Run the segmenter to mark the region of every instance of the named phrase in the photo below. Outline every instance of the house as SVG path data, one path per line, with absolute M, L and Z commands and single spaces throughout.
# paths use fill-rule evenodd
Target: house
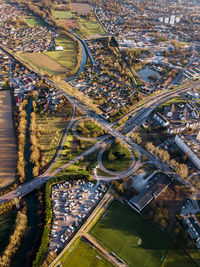
M 159 125 L 163 127 L 167 127 L 169 125 L 169 121 L 164 118 L 160 113 L 155 113 L 153 116 L 153 120 Z
M 63 51 L 64 50 L 62 46 L 56 46 L 55 49 L 55 51 Z
M 174 140 L 174 142 L 179 149 L 185 154 L 188 155 L 189 160 L 199 169 L 200 169 L 200 160 L 197 156 L 185 143 L 177 134 Z

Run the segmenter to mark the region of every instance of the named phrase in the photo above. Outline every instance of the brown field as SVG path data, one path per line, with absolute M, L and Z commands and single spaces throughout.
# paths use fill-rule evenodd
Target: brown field
M 16 168 L 17 158 L 16 144 L 14 134 L 12 116 L 11 99 L 10 92 L 8 91 L 0 91 L 0 188 L 2 188 L 8 185 L 14 181 L 15 179 Z
M 84 15 L 89 13 L 93 11 L 93 7 L 91 5 L 82 3 L 71 3 L 71 8 L 80 14 L 84 14 Z
M 42 53 L 22 53 L 20 55 L 25 62 L 26 60 L 26 62 L 34 67 L 36 67 L 39 71 L 43 71 L 54 75 L 59 74 L 66 73 L 67 69 L 63 66 L 52 59 L 48 56 Z
M 75 20 L 74 20 L 63 19 L 59 20 L 63 26 L 68 27 L 76 28 L 78 24 L 77 23 Z

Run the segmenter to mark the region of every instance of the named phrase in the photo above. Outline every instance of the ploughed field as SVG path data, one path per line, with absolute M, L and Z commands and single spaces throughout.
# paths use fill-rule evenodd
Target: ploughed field
M 10 91 L 0 91 L 0 188 L 4 187 L 12 183 L 15 179 L 17 156 L 16 144 L 15 140 L 13 124 L 12 115 L 11 98 Z

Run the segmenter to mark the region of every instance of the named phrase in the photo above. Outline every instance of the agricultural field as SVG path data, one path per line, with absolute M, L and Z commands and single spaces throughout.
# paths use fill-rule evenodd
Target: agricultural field
M 104 35 L 103 29 L 102 29 L 100 25 L 96 19 L 90 20 L 84 18 L 80 18 L 80 27 L 76 30 L 75 31 L 83 38 L 88 38 L 94 36 L 100 35 Z
M 37 124 L 39 135 L 38 137 L 40 146 L 41 146 L 41 150 L 46 164 L 51 160 L 54 155 L 55 154 L 64 131 L 67 125 L 70 120 L 72 113 L 71 105 L 66 105 L 61 109 L 63 110 L 54 114 L 47 114 L 43 115 L 37 114 Z
M 2 188 L 10 184 L 15 181 L 16 167 L 17 161 L 17 157 L 16 142 L 14 134 L 13 122 L 12 117 L 12 108 L 10 91 L 0 91 L 0 188 Z
M 70 38 L 63 35 L 59 35 L 55 40 L 55 46 L 61 46 L 63 47 L 63 51 L 50 51 L 44 52 L 44 54 L 52 59 L 52 60 L 66 68 L 68 69 L 66 70 L 71 70 L 76 66 L 77 62 L 77 55 L 76 57 L 77 51 L 77 45 L 75 41 Z
M 113 265 L 104 258 L 97 250 L 92 248 L 89 244 L 81 240 L 76 246 L 68 257 L 62 257 L 62 266 L 65 267 L 69 266 L 84 267 L 90 267 L 88 266 L 97 267 L 112 267 Z
M 53 75 L 57 75 L 62 74 L 67 72 L 67 69 L 63 66 L 48 56 L 43 53 L 24 53 L 20 54 L 20 56 L 25 62 L 29 64 L 35 68 L 40 72 L 44 72 Z
M 45 22 L 39 17 L 29 17 L 25 18 L 25 20 L 29 25 L 30 26 L 32 27 L 37 26 L 42 26 L 46 27 L 47 26 Z
M 75 11 L 82 15 L 84 15 L 88 14 L 93 11 L 93 7 L 91 5 L 82 3 L 71 3 L 71 8 Z
M 105 213 L 103 217 L 99 220 L 91 231 L 91 234 L 96 238 L 106 247 L 110 250 L 114 252 L 117 256 L 124 260 L 129 266 L 142 267 L 151 267 L 160 266 L 170 242 L 170 238 L 165 234 L 159 230 L 154 226 L 132 210 L 124 206 L 120 202 L 114 201 Z
M 105 151 L 102 156 L 102 162 L 105 168 L 111 171 L 114 171 L 119 172 L 127 170 L 131 165 L 132 163 L 132 156 L 130 151 L 129 151 L 127 146 L 120 142 L 115 142 L 110 145 L 109 144 L 107 148 Z
M 71 11 L 55 10 L 54 13 L 54 17 L 57 19 L 71 19 L 72 18 L 72 14 Z

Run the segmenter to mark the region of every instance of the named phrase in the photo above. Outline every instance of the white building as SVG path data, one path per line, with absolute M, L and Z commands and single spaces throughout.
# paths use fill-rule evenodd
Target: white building
M 62 46 L 56 46 L 55 49 L 55 51 L 63 51 L 64 50 Z

